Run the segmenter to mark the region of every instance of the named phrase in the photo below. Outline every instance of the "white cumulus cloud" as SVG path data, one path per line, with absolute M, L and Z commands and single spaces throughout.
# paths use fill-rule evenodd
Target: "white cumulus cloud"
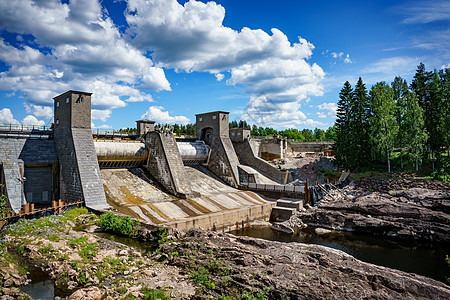
M 336 103 L 323 103 L 317 106 L 320 110 L 326 111 L 324 112 L 318 112 L 317 115 L 321 118 L 334 118 L 336 117 L 337 107 Z
M 216 74 L 215 75 L 217 81 L 222 81 L 224 78 L 224 74 L 220 73 Z
M 31 115 L 27 115 L 22 121 L 22 123 L 23 125 L 32 126 L 32 125 L 43 126 L 45 125 L 45 121 L 41 120 L 38 120 L 35 116 Z
M 11 111 L 9 108 L 4 108 L 0 110 L 0 124 L 8 124 L 6 125 L 13 124 L 18 124 L 20 123 L 16 120 L 15 120 Z
M 45 106 L 41 106 L 30 104 L 32 105 L 28 105 L 25 103 L 26 112 L 35 116 L 36 118 L 49 119 L 53 117 L 53 110 L 51 107 Z
M 322 95 L 321 81 L 325 75 L 321 67 L 316 64 L 310 64 L 306 61 L 311 57 L 314 45 L 300 37 L 292 44 L 283 32 L 275 28 L 271 30 L 270 34 L 259 29 L 253 30 L 245 27 L 237 31 L 223 25 L 226 9 L 214 2 L 204 3 L 192 0 L 182 5 L 175 0 L 154 0 L 150 2 L 143 0 L 130 0 L 128 4 L 126 18 L 130 26 L 128 30 L 130 43 L 143 50 L 152 51 L 152 57 L 158 65 L 186 72 L 200 71 L 214 73 L 218 82 L 224 78 L 223 72 L 228 72 L 232 75 L 226 84 L 233 85 L 242 85 L 250 96 L 247 114 L 259 115 L 260 111 L 252 109 L 254 103 L 261 95 L 273 102 L 286 103 L 299 107 L 298 102 L 312 95 Z M 284 105 L 274 105 L 274 114 L 285 114 Z M 267 120 L 262 114 L 260 120 Z
M 158 123 L 164 123 L 175 124 L 173 123 L 182 124 L 188 124 L 190 121 L 190 119 L 184 116 L 170 116 L 168 111 L 164 111 L 164 108 L 161 106 L 150 106 L 147 111 L 147 112 L 142 115 L 140 119 L 145 119 L 152 120 Z
M 279 29 L 273 28 L 270 32 L 244 27 L 237 30 L 224 26 L 225 8 L 212 1 L 205 3 L 193 0 L 188 1 L 182 5 L 177 0 L 128 0 L 124 14 L 127 22 L 121 30 L 108 15 L 101 0 L 73 0 L 65 4 L 58 0 L 39 1 L 35 0 L 0 0 L 0 31 L 13 33 L 20 37 L 13 46 L 0 37 L 0 60 L 6 64 L 7 70 L 0 73 L 0 90 L 11 91 L 24 98 L 29 105 L 33 105 L 31 113 L 37 117 L 48 115 L 48 109 L 38 110 L 33 107 L 50 107 L 53 97 L 70 89 L 92 92 L 93 118 L 106 121 L 114 109 L 124 107 L 133 102 L 154 101 L 150 92 L 171 91 L 171 86 L 165 75 L 164 69 L 173 69 L 178 72 L 210 72 L 220 82 L 227 76 L 226 84 L 243 86 L 250 98 L 247 111 L 258 116 L 259 112 L 253 105 L 258 98 L 263 97 L 275 104 L 273 114 L 290 117 L 291 111 L 284 111 L 295 106 L 301 116 L 300 103 L 309 97 L 322 95 L 322 81 L 325 75 L 321 67 L 309 61 L 315 46 L 303 38 L 292 41 Z M 334 53 L 347 63 L 351 62 L 349 55 Z M 158 116 L 166 114 L 170 118 L 174 118 L 159 109 L 153 112 Z M 290 123 L 299 123 L 295 113 Z M 179 116 L 180 123 L 186 121 L 183 116 Z M 262 111 L 260 120 L 267 120 Z
M 108 16 L 98 0 L 73 0 L 67 4 L 57 0 L 38 1 L 34 0 L 18 0 L 14 1 L 0 0 L 0 29 L 21 35 L 28 34 L 34 38 L 34 42 L 17 46 L 12 46 L 0 38 L 0 60 L 6 64 L 8 69 L 0 74 L 0 90 L 11 90 L 11 86 L 32 105 L 45 106 L 52 105 L 53 97 L 70 89 L 93 92 L 92 103 L 95 109 L 108 111 L 125 106 L 126 102 L 153 101 L 147 91 L 159 91 L 171 89 L 163 69 L 155 66 L 150 58 L 146 57 L 144 52 L 138 49 L 124 39 L 118 28 Z M 50 49 L 44 52 L 43 48 Z

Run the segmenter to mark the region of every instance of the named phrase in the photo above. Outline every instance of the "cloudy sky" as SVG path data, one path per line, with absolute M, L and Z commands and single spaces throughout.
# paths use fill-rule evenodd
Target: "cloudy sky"
M 230 120 L 244 119 L 253 124 L 278 128 L 326 128 L 334 123 L 338 93 L 346 79 L 354 84 L 360 75 L 368 86 L 378 81 L 392 81 L 397 74 L 410 81 L 418 64 L 424 62 L 428 70 L 450 67 L 450 4 L 449 0 L 415 1 L 374 0 L 370 1 L 236 0 L 200 1 L 150 0 L 0 0 L 0 123 L 50 125 L 53 113 L 53 97 L 70 89 L 93 92 L 92 126 L 103 128 L 135 127 L 135 120 L 146 118 L 165 123 L 195 123 L 195 114 L 218 110 L 230 111 Z

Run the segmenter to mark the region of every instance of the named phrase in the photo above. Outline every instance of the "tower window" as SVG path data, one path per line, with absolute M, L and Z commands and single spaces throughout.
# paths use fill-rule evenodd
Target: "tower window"
M 56 103 L 56 107 L 59 107 L 60 104 L 58 100 Z
M 214 121 L 216 119 L 216 115 L 213 115 L 212 118 Z
M 56 120 L 56 125 L 59 125 L 59 119 Z
M 199 119 L 200 123 L 202 121 L 202 117 L 200 117 Z
M 66 103 L 69 103 L 69 97 L 66 98 Z

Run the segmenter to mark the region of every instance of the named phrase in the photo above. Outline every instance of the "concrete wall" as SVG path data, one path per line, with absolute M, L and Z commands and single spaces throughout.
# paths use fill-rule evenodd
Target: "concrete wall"
M 53 175 L 51 166 L 47 167 L 25 167 L 24 174 L 27 180 L 25 182 L 24 187 L 24 191 L 27 202 L 28 203 L 50 204 L 52 200 L 52 185 L 53 181 L 52 179 Z
M 271 179 L 279 183 L 284 184 L 289 182 L 293 180 L 291 174 L 287 171 L 282 171 L 275 167 L 275 166 L 268 163 L 264 160 L 258 157 L 253 148 L 251 140 L 248 139 L 243 142 L 237 142 L 233 143 L 235 150 L 241 163 L 249 166 L 255 169 Z
M 322 152 L 325 150 L 330 149 L 333 143 L 329 142 L 298 142 L 294 143 L 292 142 L 288 142 L 287 147 L 287 152 L 291 153 L 291 155 L 295 155 L 299 153 L 306 152 L 315 152 L 317 153 Z
M 208 162 L 208 167 L 210 171 L 230 185 L 234 187 L 238 187 L 239 183 L 239 174 L 238 169 L 239 161 L 232 143 L 229 137 L 214 137 L 212 141 L 211 148 L 211 153 Z
M 6 138 L 0 138 L 0 164 L 2 165 L 3 179 L 5 186 L 5 193 L 12 209 L 16 212 L 20 211 L 21 206 L 27 202 L 26 195 L 24 188 L 27 182 L 22 180 L 28 176 L 23 172 L 32 167 L 49 167 L 57 170 L 58 161 L 54 141 L 52 140 L 26 139 Z M 55 200 L 59 197 L 58 184 L 55 179 L 58 175 L 56 171 L 50 178 L 45 177 L 41 179 L 41 184 L 36 184 L 32 191 L 38 193 L 48 191 L 50 200 Z M 29 177 L 29 180 L 33 181 L 33 177 Z
M 277 204 L 273 202 L 270 202 L 265 204 L 247 207 L 230 211 L 224 211 L 217 213 L 204 215 L 183 220 L 166 223 L 165 225 L 185 231 L 194 228 L 201 228 L 207 230 L 211 230 L 215 227 L 217 231 L 227 231 L 236 229 L 236 222 L 239 228 L 242 228 L 242 224 L 246 225 L 250 222 L 260 219 L 269 219 L 272 208 Z
M 285 141 L 281 139 L 263 139 L 260 144 L 260 148 L 258 156 L 265 160 L 268 160 L 281 159 L 285 157 L 286 148 L 285 145 Z
M 162 133 L 155 131 L 146 134 L 145 141 L 150 150 L 150 154 L 146 166 L 149 171 L 160 184 L 166 188 L 169 193 L 181 198 L 189 198 L 192 193 L 190 186 L 187 180 L 186 172 L 176 142 L 175 138 L 172 133 Z
M 251 133 L 250 129 L 238 128 L 232 128 L 229 130 L 230 138 L 233 142 L 242 142 L 246 139 L 250 138 L 251 134 Z

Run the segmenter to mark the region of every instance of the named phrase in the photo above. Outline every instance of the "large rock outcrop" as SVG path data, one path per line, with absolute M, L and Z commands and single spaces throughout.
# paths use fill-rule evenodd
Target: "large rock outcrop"
M 318 207 L 300 213 L 296 216 L 309 226 L 320 227 L 338 230 L 368 233 L 378 235 L 429 242 L 439 242 L 450 243 L 450 185 L 444 183 L 422 180 L 415 180 L 410 177 L 394 180 L 366 179 L 346 187 L 343 192 L 336 190 L 332 192 L 332 196 L 326 195 Z
M 450 288 L 443 283 L 418 275 L 362 262 L 341 251 L 317 245 L 276 242 L 247 237 L 238 237 L 228 234 L 191 230 L 177 243 L 164 245 L 161 251 L 170 257 L 170 253 L 176 253 L 180 256 L 169 258 L 169 264 L 177 266 L 189 272 L 193 269 L 202 273 L 204 282 L 215 282 L 214 289 L 204 290 L 211 296 L 240 294 L 244 291 L 264 291 L 265 296 L 271 299 L 448 299 L 450 295 Z

